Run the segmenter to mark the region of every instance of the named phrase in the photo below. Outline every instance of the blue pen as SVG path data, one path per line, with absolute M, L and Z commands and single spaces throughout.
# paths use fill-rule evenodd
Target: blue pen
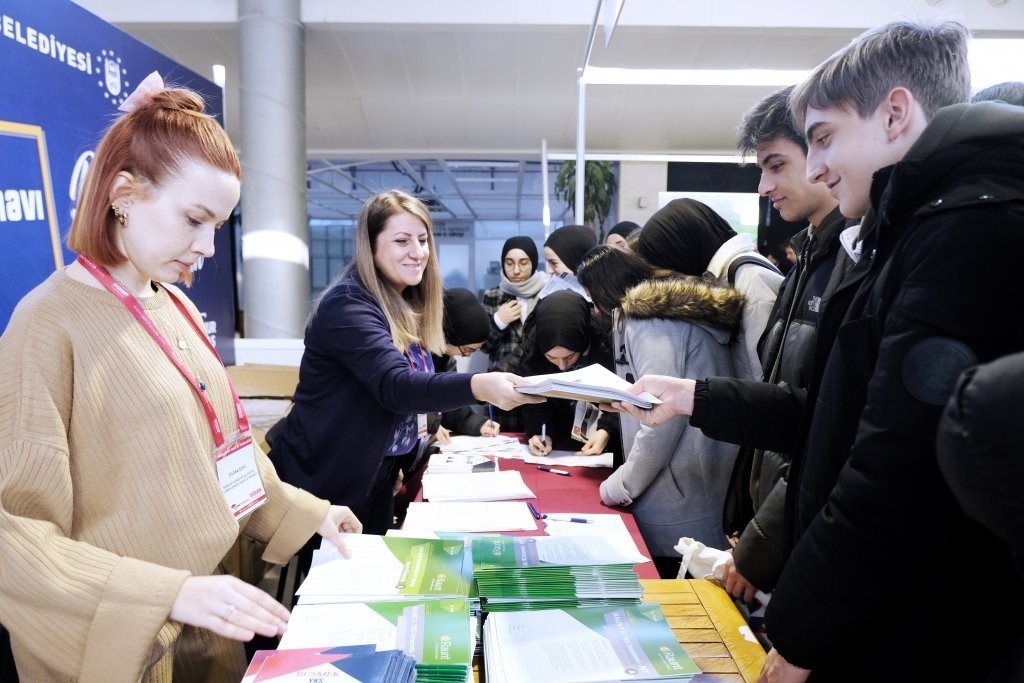
M 593 520 L 588 519 L 584 518 L 574 517 L 554 517 L 545 515 L 545 518 L 550 521 L 570 522 L 575 523 L 593 523 Z
M 488 404 L 488 408 L 489 420 L 491 423 L 493 429 L 494 422 L 493 407 L 493 405 L 492 404 Z
M 544 514 L 543 516 L 531 502 L 526 502 L 529 508 L 531 513 L 535 519 L 541 519 L 546 516 Z

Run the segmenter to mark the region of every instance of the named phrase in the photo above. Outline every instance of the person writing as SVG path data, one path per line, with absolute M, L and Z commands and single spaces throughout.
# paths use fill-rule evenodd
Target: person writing
M 214 255 L 214 231 L 225 222 L 239 199 L 240 164 L 227 135 L 191 90 L 166 88 L 155 73 L 121 106 L 127 113 L 113 123 L 98 145 L 67 240 L 79 260 L 50 276 L 20 301 L 0 341 L 0 538 L 5 567 L 0 574 L 0 620 L 8 629 L 21 681 L 239 680 L 247 665 L 241 641 L 282 634 L 290 613 L 268 594 L 232 576 L 217 575 L 217 567 L 240 533 L 268 544 L 264 560 L 284 564 L 315 531 L 347 553 L 339 531 L 360 532 L 361 524 L 347 507 L 334 506 L 282 482 L 250 435 L 244 409 L 203 329 L 200 313 L 172 282 L 191 283 L 197 263 Z
M 383 534 L 394 525 L 394 493 L 399 468 L 398 457 L 407 454 L 427 429 L 426 412 L 447 410 L 481 401 L 506 409 L 543 400 L 517 392 L 515 385 L 522 379 L 509 373 L 434 373 L 430 354 L 444 351 L 442 284 L 429 209 L 420 200 L 395 189 L 371 197 L 364 205 L 356 227 L 355 260 L 325 290 L 314 307 L 307 326 L 294 405 L 274 443 L 271 456 L 285 480 L 355 510 L 369 533 Z M 301 557 L 309 560 L 313 549 L 308 544 Z

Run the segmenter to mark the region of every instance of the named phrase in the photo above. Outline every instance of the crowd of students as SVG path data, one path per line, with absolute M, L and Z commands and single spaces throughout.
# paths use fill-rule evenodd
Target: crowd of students
M 1013 85 L 978 95 L 997 100 L 968 104 L 967 30 L 961 25 L 895 22 L 867 32 L 820 65 L 805 82 L 770 95 L 750 109 L 739 126 L 739 147 L 762 171 L 758 189 L 787 221 L 808 223 L 790 242 L 796 262 L 785 278 L 745 237 L 700 201 L 674 200 L 641 225 L 618 223 L 601 246 L 588 226 L 564 226 L 551 233 L 540 252 L 531 238 L 513 237 L 502 246 L 500 284 L 478 299 L 465 289 L 443 292 L 429 208 L 398 190 L 369 199 L 357 221 L 355 259 L 322 293 L 309 316 L 293 409 L 275 432 L 269 457 L 252 441 L 245 412 L 202 328 L 199 314 L 174 282 L 190 283 L 195 261 L 213 255 L 213 235 L 238 200 L 240 168 L 230 142 L 193 92 L 152 84 L 131 97 L 97 149 L 68 241 L 80 258 L 24 297 L 0 341 L 0 609 L 22 680 L 239 680 L 246 660 L 239 641 L 281 634 L 289 613 L 268 594 L 221 571 L 219 562 L 240 533 L 267 544 L 264 559 L 281 564 L 298 551 L 306 563 L 322 535 L 344 548 L 343 532 L 383 533 L 395 524 L 395 495 L 432 434 L 522 432 L 537 455 L 557 449 L 616 454 L 616 467 L 599 489 L 605 505 L 629 506 L 663 576 L 676 576 L 680 536 L 731 551 L 723 584 L 740 601 L 771 591 L 765 624 L 772 647 L 761 680 L 1017 680 L 1024 672 L 1024 631 L 1017 617 L 1023 601 L 1024 509 L 1018 492 L 1024 324 L 1015 313 L 1014 264 L 1024 249 L 1024 113 Z M 648 411 L 629 404 L 594 407 L 519 393 L 521 376 L 567 371 L 597 362 L 663 400 Z M 479 350 L 490 359 L 487 373 L 457 373 L 453 359 Z M 964 254 L 978 255 L 983 274 L 964 273 Z M 976 575 L 983 580 L 971 591 L 949 582 Z

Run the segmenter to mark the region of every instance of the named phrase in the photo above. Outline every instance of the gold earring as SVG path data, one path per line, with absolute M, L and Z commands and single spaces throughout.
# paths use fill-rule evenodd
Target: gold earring
M 116 205 L 112 205 L 111 208 L 118 222 L 122 226 L 126 226 L 127 215 L 123 208 L 119 207 Z

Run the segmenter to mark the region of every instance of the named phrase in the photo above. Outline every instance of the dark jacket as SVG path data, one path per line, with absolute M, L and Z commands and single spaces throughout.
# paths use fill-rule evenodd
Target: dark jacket
M 368 495 L 400 416 L 448 409 L 475 403 L 470 384 L 471 374 L 454 373 L 431 374 L 413 371 L 409 359 L 395 348 L 384 311 L 353 273 L 326 293 L 306 329 L 300 375 L 293 406 L 273 446 L 271 457 L 282 479 L 337 504 L 350 506 L 358 515 Z
M 489 420 L 487 407 L 480 404 L 473 404 L 459 407 L 442 412 L 432 412 L 428 414 L 428 433 L 436 434 L 438 427 L 443 426 L 454 434 L 461 434 L 479 437 L 481 428 Z M 456 359 L 448 355 L 439 356 L 434 354 L 433 359 L 435 373 L 456 372 Z M 500 422 L 495 414 L 495 421 Z
M 1024 109 L 986 102 L 941 109 L 901 162 L 876 172 L 871 189 L 871 208 L 861 227 L 865 253 L 828 304 L 818 330 L 820 382 L 812 378 L 807 400 L 816 402 L 811 421 L 797 445 L 804 453 L 791 464 L 787 509 L 794 546 L 766 613 L 767 636 L 790 663 L 813 670 L 812 680 L 983 680 L 989 661 L 965 653 L 999 650 L 1018 632 L 1021 595 L 1003 590 L 1014 577 L 1006 548 L 962 512 L 938 471 L 934 439 L 939 416 L 963 368 L 1024 348 L 1024 320 L 1017 314 L 1019 257 L 1024 248 Z M 980 581 L 962 587 L 951 571 L 967 552 Z M 984 263 L 984 278 L 968 269 L 970 263 Z M 832 347 L 819 341 L 834 334 Z
M 805 389 L 811 376 L 818 322 L 826 300 L 838 285 L 844 273 L 852 264 L 838 239 L 847 222 L 836 207 L 811 234 L 805 229 L 795 240 L 800 251 L 798 263 L 790 272 L 783 284 L 764 338 L 761 358 L 766 382 Z M 734 560 L 738 571 L 762 591 L 769 592 L 773 589 L 785 561 L 785 505 L 786 481 L 790 460 L 789 451 L 744 447 L 733 478 L 734 490 L 730 492 L 730 500 L 749 500 L 754 514 L 752 519 L 729 519 L 728 511 L 734 507 L 728 504 L 725 528 L 729 531 L 743 530 L 734 552 Z
M 992 531 L 1009 547 L 1020 579 L 1016 586 L 1008 585 L 1002 588 L 1007 592 L 1020 593 L 1024 588 L 1024 511 L 1024 448 L 1024 353 L 1017 353 L 968 370 L 963 373 L 942 417 L 937 436 L 937 451 L 940 468 L 960 504 L 970 516 Z M 1019 641 L 1005 650 L 999 664 L 988 677 L 991 682 L 1024 680 L 1024 634 Z

